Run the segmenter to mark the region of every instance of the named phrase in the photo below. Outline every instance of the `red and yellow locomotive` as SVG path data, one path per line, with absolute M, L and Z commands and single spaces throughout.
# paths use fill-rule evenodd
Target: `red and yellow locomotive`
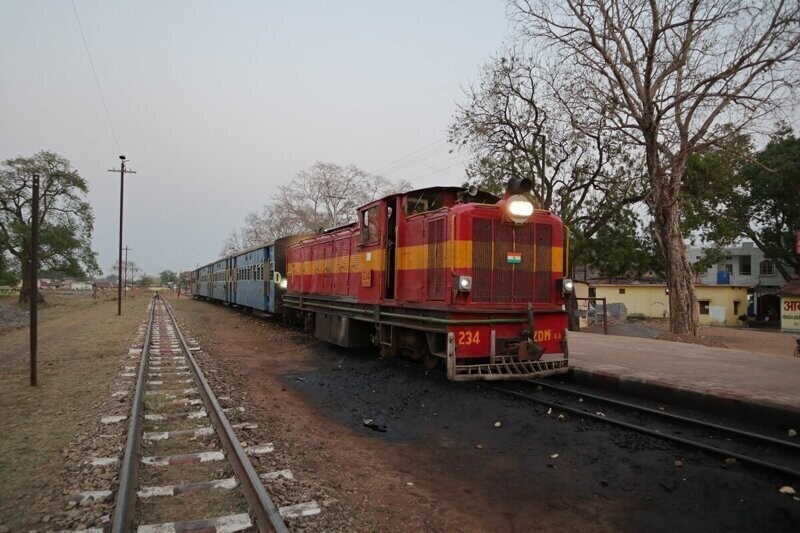
M 321 339 L 346 347 L 378 346 L 384 358 L 400 354 L 422 360 L 429 368 L 444 359 L 449 379 L 517 379 L 565 372 L 568 367 L 566 295 L 573 290 L 571 280 L 564 278 L 566 229 L 558 216 L 535 208 L 524 193 L 530 186 L 526 179 L 512 183 L 502 199 L 487 193 L 456 187 L 434 187 L 389 196 L 360 207 L 355 223 L 286 244 L 285 279 L 282 307 L 288 321 L 303 325 Z

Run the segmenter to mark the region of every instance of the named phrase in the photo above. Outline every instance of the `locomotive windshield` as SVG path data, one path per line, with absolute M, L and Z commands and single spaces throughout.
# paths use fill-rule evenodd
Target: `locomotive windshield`
M 405 214 L 408 216 L 420 213 L 437 210 L 444 207 L 444 196 L 442 191 L 430 190 L 410 192 L 406 197 L 405 208 Z

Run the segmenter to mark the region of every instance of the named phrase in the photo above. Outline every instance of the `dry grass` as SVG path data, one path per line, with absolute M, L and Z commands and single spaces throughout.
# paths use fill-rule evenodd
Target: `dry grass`
M 43 516 L 52 516 L 64 511 L 65 501 L 63 493 L 70 485 L 64 474 L 76 465 L 64 465 L 63 451 L 71 445 L 79 433 L 89 431 L 102 413 L 101 407 L 112 391 L 114 377 L 119 370 L 129 345 L 134 339 L 137 326 L 144 318 L 148 298 L 144 296 L 124 300 L 122 317 L 116 315 L 116 301 L 103 299 L 92 302 L 90 294 L 48 294 L 48 303 L 41 306 L 39 320 L 38 387 L 29 386 L 28 327 L 20 327 L 0 334 L 0 362 L 2 369 L 0 381 L 0 481 L 0 523 L 15 531 L 33 527 Z

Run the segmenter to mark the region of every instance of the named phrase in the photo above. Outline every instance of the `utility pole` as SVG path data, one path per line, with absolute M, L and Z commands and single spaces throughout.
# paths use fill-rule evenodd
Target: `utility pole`
M 127 161 L 125 155 L 120 155 L 119 158 L 121 162 L 120 169 L 109 169 L 108 172 L 119 172 L 121 180 L 120 193 L 120 213 L 118 259 L 118 316 L 121 316 L 122 298 L 122 254 L 123 232 L 123 209 L 124 187 L 124 177 L 126 173 L 133 174 L 137 172 L 124 168 Z
M 31 221 L 30 260 L 30 301 L 29 305 L 30 315 L 30 386 L 37 386 L 37 366 L 38 334 L 37 330 L 38 322 L 38 268 L 39 198 L 39 191 L 40 179 L 39 175 L 33 175 L 32 190 Z
M 126 246 L 124 249 L 125 251 L 125 275 L 124 280 L 125 288 L 124 293 L 127 297 L 127 289 L 128 267 L 128 250 L 132 250 Z

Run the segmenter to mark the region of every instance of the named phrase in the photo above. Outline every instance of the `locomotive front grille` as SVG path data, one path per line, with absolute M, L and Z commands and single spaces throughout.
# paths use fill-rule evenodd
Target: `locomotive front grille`
M 551 297 L 551 288 L 552 226 L 544 224 L 532 224 L 516 225 L 491 219 L 475 218 L 473 222 L 473 242 L 472 253 L 473 281 L 472 302 L 501 303 L 549 302 Z M 534 247 L 534 230 L 536 234 L 536 247 Z

